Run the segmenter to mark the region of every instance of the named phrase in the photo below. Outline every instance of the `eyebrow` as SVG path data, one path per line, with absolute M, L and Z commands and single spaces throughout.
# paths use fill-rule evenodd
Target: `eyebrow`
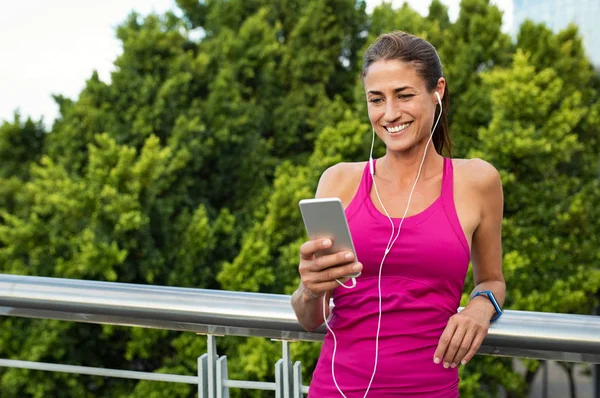
M 403 91 L 407 89 L 413 88 L 409 86 L 402 86 L 404 87 L 400 87 L 393 90 L 395 94 Z M 369 89 L 368 94 L 379 95 L 383 95 L 383 93 L 379 91 L 374 90 L 370 90 Z

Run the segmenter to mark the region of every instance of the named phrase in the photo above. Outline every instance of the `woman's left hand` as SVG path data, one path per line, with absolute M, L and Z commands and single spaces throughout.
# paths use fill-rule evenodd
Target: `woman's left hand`
M 460 312 L 452 316 L 440 338 L 437 348 L 434 355 L 434 360 L 435 364 L 442 363 L 445 368 L 458 366 L 459 362 L 464 366 L 477 352 L 487 334 L 490 324 L 491 317 L 490 308 L 491 303 L 487 303 L 482 299 L 476 298 L 469 303 L 469 305 Z

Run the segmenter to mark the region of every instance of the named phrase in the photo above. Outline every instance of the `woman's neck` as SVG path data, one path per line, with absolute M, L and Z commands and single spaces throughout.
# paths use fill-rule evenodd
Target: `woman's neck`
M 422 160 L 423 164 L 419 180 L 425 180 L 439 174 L 443 169 L 443 157 L 437 153 L 431 142 L 427 148 L 427 154 L 423 162 L 423 147 L 416 147 L 408 151 L 398 152 L 387 151 L 386 155 L 379 160 L 377 164 L 376 175 L 382 179 L 389 181 L 400 187 L 404 187 L 413 184 L 418 173 Z

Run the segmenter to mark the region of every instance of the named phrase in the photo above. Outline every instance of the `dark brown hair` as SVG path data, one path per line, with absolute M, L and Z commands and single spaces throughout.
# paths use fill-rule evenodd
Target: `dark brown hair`
M 382 35 L 365 51 L 362 73 L 362 78 L 364 79 L 371 64 L 380 60 L 397 60 L 412 64 L 420 77 L 424 79 L 428 91 L 433 92 L 437 85 L 439 78 L 443 77 L 441 61 L 435 49 L 430 43 L 423 39 L 405 32 L 398 31 Z M 442 102 L 442 114 L 439 122 L 433 134 L 432 141 L 437 152 L 441 154 L 443 150 L 451 156 L 451 144 L 447 122 L 447 116 L 449 104 L 449 94 L 447 81 Z M 434 122 L 440 113 L 437 107 Z

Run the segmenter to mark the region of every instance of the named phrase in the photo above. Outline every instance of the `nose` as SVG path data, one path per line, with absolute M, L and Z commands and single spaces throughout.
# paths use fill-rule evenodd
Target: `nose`
M 384 119 L 387 123 L 391 123 L 401 118 L 402 114 L 396 103 L 393 101 L 388 101 L 386 104 L 385 114 L 384 115 Z

